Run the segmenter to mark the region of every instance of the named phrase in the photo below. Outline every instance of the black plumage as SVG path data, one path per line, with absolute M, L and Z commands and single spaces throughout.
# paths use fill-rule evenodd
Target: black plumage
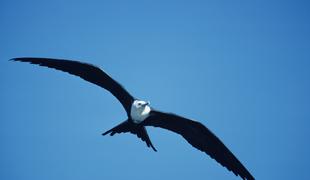
M 242 179 L 254 180 L 254 178 L 242 164 L 222 142 L 219 138 L 214 135 L 210 130 L 201 123 L 173 114 L 157 111 L 152 109 L 149 113 L 147 118 L 145 118 L 141 123 L 135 124 L 131 116 L 131 108 L 136 99 L 125 90 L 119 83 L 114 80 L 106 73 L 97 67 L 93 65 L 81 62 L 69 60 L 44 58 L 35 58 L 25 57 L 23 58 L 12 58 L 13 61 L 27 62 L 63 71 L 80 77 L 85 80 L 95 84 L 107 90 L 117 98 L 123 106 L 127 113 L 128 119 L 115 127 L 102 134 L 104 135 L 109 134 L 112 136 L 117 133 L 124 133 L 129 132 L 135 135 L 146 143 L 147 146 L 152 148 L 155 152 L 156 150 L 151 141 L 146 130 L 145 126 L 150 126 L 163 128 L 174 132 L 181 135 L 189 143 L 194 147 L 206 153 L 218 162 L 236 175 L 239 175 Z
M 14 61 L 27 62 L 32 64 L 36 64 L 38 65 L 56 69 L 78 76 L 85 80 L 97 85 L 107 90 L 115 96 L 120 102 L 125 109 L 128 115 L 129 115 L 131 104 L 133 103 L 134 99 L 118 82 L 114 80 L 106 73 L 99 68 L 91 64 L 81 62 L 77 61 L 59 59 L 41 58 L 29 58 L 25 57 L 23 58 L 16 58 L 10 59 Z

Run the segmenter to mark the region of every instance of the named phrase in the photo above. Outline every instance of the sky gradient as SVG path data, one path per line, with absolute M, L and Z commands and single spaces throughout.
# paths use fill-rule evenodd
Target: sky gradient
M 310 96 L 310 70 L 310 3 L 306 1 L 274 1 L 215 0 L 209 1 L 94 1 L 31 0 L 27 1 L 4 0 L 0 2 L 0 83 L 0 180 L 53 180 L 72 179 L 76 180 L 129 179 L 143 180 L 174 179 L 184 180 L 189 179 L 240 179 L 203 153 L 193 148 L 179 135 L 157 128 L 148 128 L 150 137 L 158 152 L 154 152 L 133 135 L 123 134 L 110 137 L 100 135 L 125 119 L 126 115 L 119 102 L 109 92 L 76 77 L 62 72 L 28 64 L 7 61 L 11 58 L 28 56 L 72 59 L 83 61 L 97 65 L 126 87 L 135 97 L 150 101 L 152 106 L 159 110 L 175 113 L 201 122 L 214 132 L 257 179 L 305 180 L 309 178 Z

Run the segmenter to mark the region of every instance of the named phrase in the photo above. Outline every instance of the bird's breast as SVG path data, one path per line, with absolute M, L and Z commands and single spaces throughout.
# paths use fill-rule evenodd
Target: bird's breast
M 149 116 L 151 109 L 148 105 L 143 108 L 144 109 L 132 107 L 131 110 L 131 114 L 130 114 L 132 119 L 134 123 L 138 124 L 145 120 L 148 116 L 149 118 Z

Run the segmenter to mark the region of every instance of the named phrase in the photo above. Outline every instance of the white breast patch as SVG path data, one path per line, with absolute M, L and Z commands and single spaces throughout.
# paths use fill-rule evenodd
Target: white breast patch
M 130 114 L 133 121 L 133 122 L 138 124 L 145 120 L 148 117 L 151 110 L 150 106 L 146 105 L 147 106 L 137 107 L 133 105 L 132 104 L 131 110 L 131 114 Z

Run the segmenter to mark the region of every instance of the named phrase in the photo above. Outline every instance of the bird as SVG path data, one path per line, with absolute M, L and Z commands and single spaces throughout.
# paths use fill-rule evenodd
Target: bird
M 180 135 L 191 145 L 195 148 L 207 154 L 236 175 L 245 180 L 254 180 L 254 178 L 251 174 L 235 156 L 214 133 L 201 123 L 197 121 L 174 114 L 159 111 L 150 106 L 150 102 L 138 99 L 131 95 L 124 87 L 105 72 L 98 67 L 94 65 L 80 61 L 72 60 L 48 58 L 30 57 L 21 57 L 9 59 L 12 61 L 26 62 L 37 65 L 55 69 L 77 76 L 91 83 L 98 85 L 111 93 L 122 105 L 126 112 L 127 116 L 125 120 L 116 126 L 101 134 L 112 136 L 116 134 L 125 133 L 132 133 L 146 143 L 147 147 L 151 148 L 156 152 L 157 150 L 152 143 L 146 129 L 147 126 L 158 127 L 171 131 Z

